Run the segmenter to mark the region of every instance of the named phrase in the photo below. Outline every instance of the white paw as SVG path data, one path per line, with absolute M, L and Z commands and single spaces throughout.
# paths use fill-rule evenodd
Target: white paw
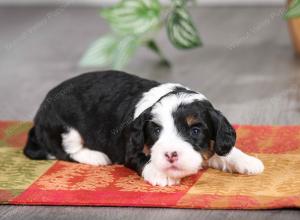
M 78 162 L 81 163 L 98 166 L 111 164 L 111 162 L 107 155 L 101 152 L 92 150 L 85 148 L 84 148 L 79 151 L 75 153 L 70 155 L 72 159 L 73 159 Z
M 145 181 L 149 182 L 151 185 L 156 186 L 163 186 L 161 187 L 168 186 L 177 185 L 180 183 L 180 179 L 177 179 L 169 177 L 160 171 L 155 168 L 151 163 L 147 164 L 146 164 L 143 170 L 142 175 Z
M 264 165 L 261 160 L 258 159 L 258 158 L 251 156 L 247 155 L 235 161 L 234 165 L 234 170 L 239 173 L 244 174 L 250 175 L 254 175 L 262 173 L 264 170 Z

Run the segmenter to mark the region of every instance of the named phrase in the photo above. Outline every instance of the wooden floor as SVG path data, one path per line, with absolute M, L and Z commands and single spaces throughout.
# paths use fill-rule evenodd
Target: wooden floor
M 169 81 L 181 83 L 205 94 L 229 119 L 232 123 L 251 124 L 300 124 L 300 62 L 294 58 L 286 24 L 282 17 L 282 7 L 202 7 L 193 9 L 192 13 L 204 42 L 204 48 L 188 51 L 178 51 L 172 48 L 168 42 L 164 30 L 157 38 L 166 55 L 173 62 L 173 67 L 169 69 L 159 66 L 157 62 L 157 57 L 143 48 L 139 50 L 135 57 L 126 70 L 135 74 L 163 82 Z M 47 7 L 16 8 L 10 7 L 0 7 L 0 119 L 31 120 L 40 103 L 48 90 L 63 80 L 89 70 L 80 68 L 77 64 L 81 56 L 90 43 L 106 32 L 108 28 L 99 17 L 97 8 Z M 51 218 L 60 219 L 161 219 L 208 219 L 212 220 L 217 219 L 300 219 L 300 212 L 296 210 L 247 211 L 185 210 L 175 209 L 84 207 L 30 207 L 0 206 L 0 219 L 47 219 Z

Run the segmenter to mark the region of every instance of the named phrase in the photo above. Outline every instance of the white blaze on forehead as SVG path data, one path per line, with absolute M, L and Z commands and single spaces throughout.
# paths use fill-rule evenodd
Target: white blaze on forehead
M 167 125 L 172 123 L 172 125 L 174 124 L 174 120 L 172 116 L 172 113 L 177 109 L 180 104 L 189 104 L 195 101 L 207 100 L 205 96 L 199 93 L 185 93 L 184 92 L 177 94 L 173 94 L 164 98 L 154 105 L 152 110 L 151 112 L 154 116 L 154 120 L 160 120 L 155 122 L 159 123 L 163 123 Z
M 180 84 L 170 83 L 165 83 L 151 89 L 147 92 L 144 93 L 142 99 L 137 103 L 134 115 L 134 119 L 136 118 L 143 112 L 148 108 L 152 106 L 162 97 L 173 91 L 178 87 L 183 88 L 190 90 L 190 89 Z M 190 94 L 187 96 L 182 97 L 186 99 L 187 103 L 192 102 L 191 100 L 196 100 L 194 99 L 201 100 L 206 99 L 206 97 L 199 93 L 195 93 L 197 94 Z
M 144 111 L 148 108 L 155 104 L 159 99 L 170 92 L 175 91 L 173 90 L 177 87 L 186 88 L 180 84 L 169 83 L 165 83 L 151 89 L 147 92 L 144 93 L 142 99 L 137 103 L 136 108 L 134 115 L 134 119 L 136 118 Z

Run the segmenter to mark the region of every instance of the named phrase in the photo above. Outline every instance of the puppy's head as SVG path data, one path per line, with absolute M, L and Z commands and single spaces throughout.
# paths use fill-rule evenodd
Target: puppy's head
M 203 161 L 208 159 L 215 153 L 219 155 L 224 155 L 230 152 L 235 143 L 235 131 L 225 117 L 219 111 L 215 110 L 207 100 L 200 100 L 193 94 L 172 94 L 162 99 L 145 112 L 138 118 L 140 126 L 140 133 L 142 137 L 139 141 L 143 141 L 144 153 L 150 155 L 150 162 L 158 169 L 171 177 L 180 178 L 196 173 L 202 165 Z

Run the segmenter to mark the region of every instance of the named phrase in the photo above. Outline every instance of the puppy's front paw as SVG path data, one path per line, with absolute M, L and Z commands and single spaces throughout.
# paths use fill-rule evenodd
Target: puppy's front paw
M 262 173 L 264 170 L 264 166 L 262 162 L 262 161 L 255 157 L 247 155 L 243 156 L 245 157 L 238 159 L 239 160 L 235 161 L 234 168 L 236 172 L 243 174 L 252 175 L 256 175 Z
M 156 185 L 161 186 L 169 186 L 176 185 L 180 183 L 180 179 L 177 179 L 169 177 L 157 169 L 150 163 L 148 164 L 146 164 L 143 170 L 142 175 L 145 181 L 149 182 L 151 185 L 156 186 Z

